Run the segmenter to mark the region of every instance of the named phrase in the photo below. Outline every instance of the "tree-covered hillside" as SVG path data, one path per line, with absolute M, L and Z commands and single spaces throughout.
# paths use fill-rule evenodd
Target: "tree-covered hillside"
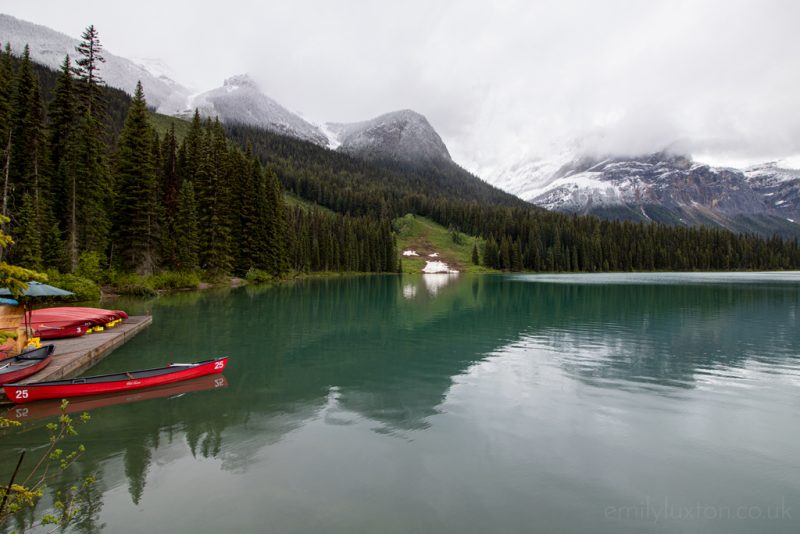
M 27 52 L 7 49 L 0 56 L 0 133 L 3 173 L 0 210 L 12 220 L 6 227 L 18 243 L 10 249 L 11 260 L 29 268 L 150 274 L 165 270 L 239 276 L 256 271 L 279 277 L 292 270 L 394 272 L 398 269 L 395 219 L 409 213 L 427 217 L 450 231 L 479 237 L 478 262 L 493 269 L 546 271 L 800 269 L 800 251 L 796 240 L 768 239 L 709 228 L 680 228 L 557 214 L 536 208 L 489 185 L 456 166 L 367 161 L 255 128 L 200 120 L 198 114 L 176 134 L 175 122 L 149 112 L 141 87 L 133 98 L 102 84 L 102 48 L 92 27 L 82 36 L 89 45 L 76 50 L 76 61 L 66 58 L 59 73 L 32 63 Z M 304 202 L 285 203 L 285 191 Z
M 211 276 L 247 273 L 255 269 L 278 277 L 291 270 L 395 271 L 397 264 L 389 218 L 351 216 L 287 206 L 274 171 L 264 168 L 250 153 L 229 142 L 220 123 L 193 118 L 180 141 L 172 124 L 167 130 L 161 120 L 154 125 L 141 86 L 133 97 L 102 85 L 102 47 L 96 42 L 75 62 L 66 57 L 60 73 L 32 63 L 26 48 L 18 57 L 7 46 L 0 59 L 0 138 L 3 142 L 2 212 L 12 219 L 7 228 L 17 241 L 9 254 L 14 262 L 37 269 L 50 268 L 72 273 L 89 264 L 107 271 L 153 274 L 166 269 L 185 272 L 203 271 Z M 98 37 L 88 29 L 84 37 L 86 44 Z
M 231 138 L 243 145 L 250 146 L 263 163 L 274 169 L 285 188 L 301 197 L 342 213 L 396 218 L 411 213 L 428 217 L 445 227 L 484 238 L 486 244 L 480 252 L 481 262 L 487 267 L 506 270 L 560 271 L 703 270 L 758 269 L 794 269 L 800 267 L 800 252 L 797 241 L 738 234 L 716 228 L 689 228 L 655 224 L 600 220 L 596 217 L 561 214 L 534 207 L 492 187 L 463 171 L 445 167 L 416 168 L 394 163 L 366 162 L 305 142 L 246 126 L 229 125 L 227 129 Z

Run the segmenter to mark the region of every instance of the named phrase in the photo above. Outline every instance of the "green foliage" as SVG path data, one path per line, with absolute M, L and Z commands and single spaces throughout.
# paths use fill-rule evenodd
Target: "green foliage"
M 155 275 L 144 279 L 144 285 L 156 290 L 194 289 L 197 288 L 201 281 L 199 274 L 195 272 L 177 272 L 165 271 Z
M 144 276 L 133 273 L 116 274 L 110 281 L 116 293 L 139 296 L 157 296 L 159 291 L 185 289 L 196 289 L 201 282 L 200 272 L 185 272 L 163 271 L 155 275 Z
M 57 470 L 64 473 L 85 453 L 86 449 L 81 443 L 73 449 L 62 448 L 68 438 L 72 438 L 78 435 L 77 424 L 87 424 L 90 420 L 90 415 L 84 411 L 76 421 L 68 413 L 68 401 L 62 400 L 61 413 L 57 421 L 46 424 L 49 435 L 42 454 L 33 466 L 28 462 L 10 487 L 0 487 L 0 500 L 5 499 L 5 507 L 0 513 L 0 527 L 4 527 L 13 517 L 21 530 L 51 526 L 64 530 L 74 522 L 91 497 L 90 492 L 97 479 L 92 475 L 86 476 L 63 491 L 56 492 L 51 508 L 44 511 L 40 519 L 35 520 L 33 514 L 43 494 L 51 471 Z M 16 421 L 0 418 L 0 427 L 19 425 Z
M 275 277 L 269 273 L 265 271 L 258 269 L 254 268 L 250 268 L 247 272 L 245 277 L 249 284 L 261 284 L 270 283 L 274 281 Z
M 79 277 L 85 278 L 98 283 L 105 281 L 105 273 L 102 264 L 105 260 L 105 257 L 99 253 L 94 251 L 88 251 L 82 253 L 80 256 L 78 266 L 76 273 Z
M 0 287 L 8 288 L 14 298 L 19 298 L 28 287 L 26 282 L 31 281 L 47 281 L 48 278 L 46 274 L 17 266 L 12 265 L 0 260 Z M 10 221 L 7 217 L 0 215 L 0 253 L 15 243 L 11 237 L 2 231 L 2 226 Z
M 60 273 L 54 269 L 49 269 L 47 273 L 48 282 L 55 286 L 76 293 L 70 300 L 79 301 L 95 301 L 100 299 L 101 295 L 101 291 L 99 285 L 92 279 L 70 273 L 64 274 Z

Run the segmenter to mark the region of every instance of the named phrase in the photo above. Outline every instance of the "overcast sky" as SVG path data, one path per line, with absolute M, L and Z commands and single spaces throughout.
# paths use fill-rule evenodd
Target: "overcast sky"
M 482 174 L 526 156 L 547 156 L 568 146 L 606 153 L 640 153 L 669 147 L 717 163 L 745 163 L 800 155 L 800 1 L 738 0 L 522 1 L 356 1 L 322 0 L 262 1 L 228 0 L 218 2 L 146 0 L 130 3 L 100 1 L 0 0 L 0 11 L 77 36 L 87 24 L 96 24 L 106 49 L 129 58 L 160 58 L 171 67 L 174 79 L 198 91 L 218 86 L 230 75 L 248 71 L 260 81 L 266 93 L 290 109 L 315 122 L 361 120 L 395 109 L 410 108 L 425 114 L 444 139 L 456 161 Z

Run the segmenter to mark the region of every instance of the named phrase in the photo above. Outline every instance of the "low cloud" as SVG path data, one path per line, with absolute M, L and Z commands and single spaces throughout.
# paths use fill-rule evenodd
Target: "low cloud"
M 479 173 L 525 156 L 546 156 L 569 145 L 587 151 L 629 154 L 672 148 L 710 159 L 752 161 L 800 155 L 800 31 L 800 1 L 709 0 L 482 2 L 411 0 L 407 2 L 300 0 L 293 2 L 158 2 L 143 0 L 136 11 L 119 10 L 103 2 L 88 1 L 86 9 L 75 10 L 65 3 L 19 1 L 3 5 L 8 13 L 76 35 L 90 22 L 98 27 L 108 49 L 125 56 L 164 58 L 181 82 L 201 90 L 220 85 L 224 77 L 250 71 L 274 99 L 314 121 L 356 121 L 395 109 L 412 108 L 426 115 L 442 135 L 456 160 Z

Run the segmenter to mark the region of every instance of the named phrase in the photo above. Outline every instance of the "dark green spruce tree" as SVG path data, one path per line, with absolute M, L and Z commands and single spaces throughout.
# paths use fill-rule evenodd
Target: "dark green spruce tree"
M 61 199 L 67 198 L 68 185 L 63 164 L 69 141 L 77 124 L 76 99 L 72 74 L 72 66 L 68 54 L 62 64 L 53 93 L 53 98 L 49 105 L 48 113 L 49 125 L 49 135 L 48 139 L 49 149 L 49 159 L 53 195 Z M 62 229 L 67 230 L 67 203 L 62 201 L 54 203 L 55 212 Z
M 104 81 L 99 72 L 100 64 L 106 62 L 102 54 L 103 49 L 97 29 L 93 25 L 89 25 L 81 35 L 81 41 L 76 48 L 78 55 L 74 72 L 82 82 L 81 89 L 83 93 L 81 101 L 85 111 L 94 116 L 100 116 L 104 111 L 103 107 L 102 88 Z
M 157 212 L 158 196 L 156 170 L 153 145 L 153 132 L 149 122 L 146 103 L 141 83 L 137 83 L 134 97 L 118 142 L 114 165 L 114 180 L 117 186 L 115 201 L 115 211 L 114 229 L 116 256 L 122 268 L 141 274 L 153 274 L 156 270 L 159 232 Z
M 2 214 L 7 215 L 7 199 L 10 177 L 12 135 L 11 137 L 11 117 L 12 102 L 14 91 L 14 71 L 12 63 L 12 54 L 10 45 L 6 44 L 4 51 L 0 56 L 0 146 L 2 157 L 2 198 Z
M 229 274 L 233 269 L 234 259 L 232 254 L 231 223 L 231 215 L 230 188 L 227 142 L 220 124 L 216 122 L 206 124 L 204 137 L 199 146 L 195 187 L 200 223 L 201 243 L 200 256 L 201 266 L 213 276 Z
M 86 251 L 95 252 L 106 255 L 109 249 L 111 225 L 109 209 L 113 199 L 113 190 L 111 174 L 109 169 L 105 127 L 106 118 L 102 94 L 103 81 L 99 73 L 100 65 L 104 60 L 98 34 L 94 26 L 89 26 L 82 35 L 82 41 L 76 48 L 78 55 L 74 72 L 80 81 L 77 101 L 80 113 L 77 127 L 73 129 L 67 143 L 65 159 L 62 163 L 66 206 L 66 228 L 65 237 L 69 268 L 74 271 L 77 267 L 80 253 Z
M 197 208 L 193 184 L 187 180 L 182 183 L 179 193 L 173 233 L 171 237 L 174 241 L 175 261 L 172 266 L 177 270 L 187 272 L 196 270 L 199 266 L 198 252 L 199 248 L 199 229 Z

